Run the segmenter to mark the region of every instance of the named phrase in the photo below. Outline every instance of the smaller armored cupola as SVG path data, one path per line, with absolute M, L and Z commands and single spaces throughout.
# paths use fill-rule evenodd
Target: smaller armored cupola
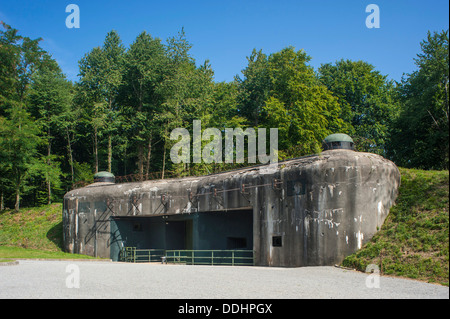
M 323 140 L 322 147 L 324 151 L 330 150 L 343 149 L 354 150 L 354 144 L 353 140 L 349 135 L 340 133 L 335 133 L 337 134 L 332 134 L 328 136 Z
M 115 183 L 115 178 L 114 174 L 104 171 L 103 171 L 96 173 L 94 176 L 94 182 L 104 182 Z

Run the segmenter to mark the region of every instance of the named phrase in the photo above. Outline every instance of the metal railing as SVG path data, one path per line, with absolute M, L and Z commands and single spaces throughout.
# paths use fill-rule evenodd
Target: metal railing
M 250 265 L 254 265 L 254 254 L 252 250 L 166 250 L 166 262 L 173 263 L 178 263 L 194 265 L 229 265 L 234 266 Z
M 131 262 L 135 263 L 140 262 L 160 262 L 162 256 L 163 258 L 165 254 L 165 250 L 161 249 L 138 249 L 135 247 L 123 247 L 120 252 L 119 260 L 125 262 Z
M 152 249 L 138 249 L 135 247 L 123 247 L 120 252 L 119 260 L 125 262 L 131 262 L 135 263 L 140 262 L 160 262 L 175 263 L 193 265 L 229 265 L 233 266 L 254 265 L 254 250 L 174 250 Z

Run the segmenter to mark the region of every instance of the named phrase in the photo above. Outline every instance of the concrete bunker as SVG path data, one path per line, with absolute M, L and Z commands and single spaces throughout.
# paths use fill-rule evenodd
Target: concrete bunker
M 191 177 L 118 184 L 102 181 L 68 192 L 64 198 L 63 213 L 64 243 L 66 251 L 116 260 L 120 247 L 129 246 L 153 249 L 222 250 L 244 249 L 253 250 L 255 265 L 292 267 L 335 264 L 362 247 L 381 227 L 395 200 L 400 180 L 400 173 L 393 163 L 378 155 L 339 148 L 325 151 L 320 154 L 303 157 L 280 162 L 275 165 L 262 165 L 204 176 Z

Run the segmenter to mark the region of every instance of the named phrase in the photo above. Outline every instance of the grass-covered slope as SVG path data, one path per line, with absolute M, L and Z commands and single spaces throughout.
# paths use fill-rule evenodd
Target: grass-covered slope
M 61 204 L 54 204 L 45 206 L 32 208 L 24 208 L 17 212 L 10 210 L 0 211 L 0 258 L 89 258 L 91 257 L 81 255 L 67 254 L 62 251 L 62 209 Z
M 0 212 L 0 246 L 9 246 L 50 251 L 56 251 L 61 250 L 62 244 L 62 211 L 61 204 L 55 204 L 46 206 L 31 208 L 24 208 L 17 212 L 10 210 Z
M 392 207 L 388 216 L 380 231 L 361 250 L 343 260 L 343 266 L 352 267 L 364 271 L 369 264 L 377 264 L 382 274 L 399 276 L 439 283 L 448 286 L 449 282 L 449 171 L 427 171 L 411 169 L 400 169 L 402 178 L 396 205 Z

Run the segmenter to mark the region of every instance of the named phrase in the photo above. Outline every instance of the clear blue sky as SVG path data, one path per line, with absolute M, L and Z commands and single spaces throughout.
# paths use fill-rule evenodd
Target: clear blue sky
M 426 36 L 428 30 L 435 31 L 447 30 L 449 26 L 449 5 L 447 0 L 418 1 L 414 0 L 341 0 L 298 0 L 294 1 L 244 0 L 201 1 L 193 0 L 176 1 L 130 0 L 126 1 L 70 0 L 0 0 L 0 19 L 19 30 L 20 34 L 32 38 L 43 37 L 42 46 L 54 56 L 69 79 L 77 81 L 78 63 L 82 56 L 96 46 L 101 46 L 107 32 L 113 29 L 117 30 L 126 48 L 132 43 L 139 33 L 145 30 L 153 36 L 164 40 L 175 35 L 184 27 L 188 39 L 193 45 L 191 53 L 199 65 L 208 58 L 215 73 L 215 81 L 231 81 L 247 64 L 246 58 L 254 48 L 261 49 L 268 54 L 278 51 L 287 46 L 303 49 L 312 57 L 310 64 L 316 69 L 323 63 L 334 62 L 339 59 L 364 60 L 374 65 L 377 70 L 395 80 L 400 80 L 403 73 L 415 71 L 414 58 L 420 51 L 420 43 Z M 80 7 L 80 29 L 68 29 L 64 23 L 68 15 L 65 11 L 66 6 L 73 3 Z M 380 7 L 380 29 L 367 29 L 365 22 L 369 13 L 365 12 L 366 6 L 373 3 Z

